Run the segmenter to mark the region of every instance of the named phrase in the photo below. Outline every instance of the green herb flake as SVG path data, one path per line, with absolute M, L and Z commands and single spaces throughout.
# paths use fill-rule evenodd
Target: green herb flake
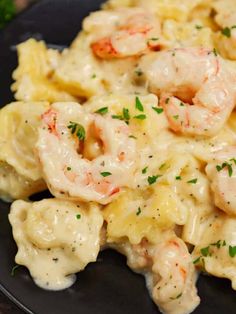
M 123 116 L 119 115 L 112 115 L 112 117 L 111 115 L 112 119 L 124 120 Z
M 142 169 L 142 174 L 146 174 L 147 172 L 148 166 Z
M 180 106 L 183 107 L 184 105 L 184 103 L 182 102 L 180 102 Z
M 229 246 L 229 254 L 231 258 L 232 256 L 232 258 L 236 256 L 236 246 Z
M 170 98 L 166 98 L 165 103 L 168 104 L 170 100 Z
M 140 111 L 143 112 L 144 110 L 143 104 L 141 102 L 138 96 L 137 98 L 136 96 L 135 101 L 135 108 Z
M 228 38 L 232 37 L 231 36 L 231 29 L 229 27 L 225 27 L 225 28 L 221 30 L 221 33 Z
M 152 176 L 149 176 L 147 180 L 148 180 L 149 185 L 151 185 L 155 183 L 156 183 L 157 179 L 162 176 L 160 175 L 156 175 Z
M 136 139 L 138 138 L 133 135 L 129 135 L 129 138 Z
M 85 137 L 85 130 L 83 126 L 75 122 L 70 121 L 69 125 L 67 126 L 70 130 L 72 135 L 75 134 L 76 134 L 76 135 L 80 141 L 84 141 Z
M 200 262 L 201 256 L 200 256 L 194 260 L 193 263 L 194 264 L 198 264 Z
M 11 276 L 14 277 L 15 275 L 16 270 L 20 267 L 20 265 L 16 265 L 12 268 L 11 272 Z
M 109 172 L 102 172 L 100 173 L 103 177 L 107 177 L 111 175 L 113 175 Z
M 207 247 L 203 248 L 200 250 L 200 251 L 202 255 L 202 256 L 207 257 L 207 256 L 211 256 L 209 249 L 210 249 L 210 246 Z
M 130 118 L 129 109 L 125 108 L 123 108 L 123 115 L 124 119 L 128 121 L 129 119 L 130 121 Z
M 197 178 L 187 181 L 187 183 L 192 184 L 196 184 L 198 179 Z
M 108 113 L 108 107 L 103 107 L 94 112 L 99 114 L 102 115 L 106 115 L 104 114 Z
M 157 114 L 161 114 L 164 110 L 163 108 L 153 107 L 152 108 Z
M 201 30 L 203 27 L 204 26 L 199 25 L 195 25 L 195 27 L 197 30 Z
M 142 115 L 137 115 L 133 117 L 136 119 L 141 120 L 145 120 L 146 119 L 146 115 L 144 114 L 140 114 Z
M 141 214 L 141 208 L 139 206 L 138 209 L 136 213 L 137 217 L 138 216 Z
M 72 168 L 71 167 L 67 167 L 67 171 L 71 171 Z
M 159 170 L 162 170 L 166 165 L 166 163 L 163 163 L 159 168 Z
M 6 24 L 7 23 L 13 18 L 16 13 L 16 7 L 13 0 L 0 0 L 0 29 L 4 27 Z
M 218 54 L 216 48 L 213 49 L 213 53 L 217 58 Z
M 182 179 L 181 176 L 176 176 L 175 179 L 177 180 L 181 180 Z
M 81 218 L 81 214 L 77 214 L 76 216 L 76 220 L 77 218 L 78 220 Z
M 179 116 L 180 115 L 175 115 L 172 117 L 176 120 L 178 120 Z
M 97 78 L 96 77 L 96 74 L 94 74 L 90 77 L 93 79 Z
M 136 71 L 135 69 L 135 74 L 140 77 L 140 76 L 144 75 L 143 74 L 142 70 L 138 69 Z

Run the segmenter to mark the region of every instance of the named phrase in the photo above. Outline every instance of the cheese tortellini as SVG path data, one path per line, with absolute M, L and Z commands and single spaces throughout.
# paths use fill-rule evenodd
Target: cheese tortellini
M 18 247 L 18 252 L 16 256 L 16 262 L 27 267 L 36 283 L 42 288 L 54 290 L 60 290 L 71 286 L 75 280 L 75 273 L 84 269 L 87 264 L 96 260 L 100 247 L 100 235 L 103 223 L 103 219 L 98 206 L 92 203 L 88 204 L 76 203 L 54 199 L 46 199 L 41 201 L 32 203 L 19 200 L 14 202 L 12 205 L 9 219 L 13 229 L 13 235 Z

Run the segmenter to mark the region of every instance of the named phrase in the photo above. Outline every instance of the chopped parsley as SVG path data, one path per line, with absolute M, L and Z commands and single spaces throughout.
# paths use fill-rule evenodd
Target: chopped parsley
M 76 216 L 76 220 L 77 218 L 78 220 L 81 218 L 81 214 L 77 214 Z
M 172 117 L 176 120 L 178 120 L 179 116 L 180 115 L 175 115 Z
M 202 256 L 207 257 L 207 256 L 211 256 L 211 254 L 209 250 L 210 248 L 210 246 L 208 246 L 206 247 L 201 249 L 200 251 L 202 255 Z
M 138 69 L 136 70 L 135 71 L 136 75 L 140 77 L 140 76 L 144 75 L 143 74 L 142 70 Z
M 67 167 L 67 171 L 71 171 L 71 167 Z
M 112 117 L 113 119 L 124 120 L 123 116 L 121 115 L 112 115 Z
M 175 179 L 177 180 L 181 180 L 182 179 L 181 176 L 176 176 Z
M 181 298 L 182 294 L 181 292 L 180 294 L 176 295 L 178 296 L 174 298 L 173 297 L 169 298 L 172 300 L 176 300 L 180 298 Z
M 231 36 L 231 29 L 229 27 L 225 27 L 225 28 L 221 30 L 221 33 L 228 38 L 232 37 Z
M 184 106 L 184 103 L 182 102 L 180 102 L 180 106 Z
M 163 108 L 153 107 L 151 108 L 158 114 L 160 114 L 164 111 Z
M 130 119 L 129 109 L 125 108 L 123 108 L 123 114 L 124 120 L 129 121 L 127 120 L 131 120 Z
M 138 209 L 136 213 L 137 217 L 138 216 L 141 214 L 141 208 L 139 206 Z
M 20 267 L 20 265 L 16 265 L 12 268 L 11 272 L 11 276 L 14 277 L 15 275 L 16 270 Z
M 111 175 L 113 175 L 109 172 L 102 172 L 100 173 L 103 177 L 107 177 Z
M 129 135 L 129 138 L 137 139 L 138 138 L 133 135 Z
M 4 27 L 6 23 L 8 23 L 14 16 L 16 12 L 16 8 L 13 0 L 3 0 L 5 1 L 0 1 L 0 29 Z
M 231 258 L 232 256 L 232 258 L 236 256 L 236 246 L 229 246 L 229 254 Z
M 216 165 L 216 170 L 219 172 L 225 168 L 229 169 L 228 170 L 228 174 L 230 178 L 231 177 L 233 173 L 233 171 L 232 164 L 228 162 L 224 162 L 220 165 Z M 236 162 L 235 158 L 233 158 L 229 160 L 234 162 L 235 165 L 236 163 Z
M 97 78 L 96 77 L 96 74 L 94 74 L 90 77 L 93 79 Z
M 69 125 L 67 126 L 70 130 L 72 135 L 75 134 L 78 138 L 79 140 L 84 141 L 85 137 L 85 130 L 83 126 L 75 122 L 70 121 Z
M 216 48 L 213 49 L 213 53 L 216 57 L 218 54 Z
M 142 169 L 142 174 L 146 174 L 147 172 L 148 166 Z
M 157 179 L 162 176 L 160 175 L 156 175 L 152 176 L 149 176 L 147 180 L 148 180 L 149 185 L 151 185 L 155 183 L 156 183 Z
M 144 110 L 143 104 L 141 102 L 138 96 L 137 98 L 136 96 L 135 101 L 135 108 L 140 111 L 143 112 Z
M 143 120 L 146 119 L 146 115 L 145 114 L 142 114 L 134 116 L 135 119 Z
M 104 114 L 108 113 L 108 107 L 103 107 L 94 112 L 99 114 L 101 115 L 105 115 Z
M 196 184 L 198 179 L 197 178 L 187 181 L 187 183 L 192 184 Z
M 195 25 L 195 27 L 197 30 L 201 30 L 203 27 L 204 26 L 199 25 Z

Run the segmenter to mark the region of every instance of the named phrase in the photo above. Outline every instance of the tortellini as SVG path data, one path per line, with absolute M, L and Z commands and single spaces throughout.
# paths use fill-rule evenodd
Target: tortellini
M 28 101 L 47 101 L 51 102 L 58 101 L 67 101 L 74 100 L 73 96 L 66 92 L 56 83 L 52 79 L 52 75 L 60 60 L 60 56 L 58 51 L 47 48 L 44 42 L 40 41 L 38 42 L 34 39 L 30 39 L 22 43 L 17 46 L 19 62 L 17 69 L 13 73 L 13 77 L 15 82 L 12 86 L 12 91 L 15 92 L 15 97 L 17 100 Z
M 1 198 L 8 200 L 19 198 L 26 198 L 34 193 L 39 192 L 47 188 L 43 180 L 39 162 L 35 152 L 35 143 L 37 139 L 37 128 L 40 123 L 40 117 L 43 112 L 49 108 L 48 102 L 30 102 L 26 103 L 20 102 L 15 102 L 4 107 L 0 112 L 0 144 L 1 148 L 0 153 L 0 192 Z
M 159 240 L 160 235 L 164 230 L 173 229 L 176 224 L 182 225 L 186 222 L 187 216 L 186 208 L 179 202 L 175 194 L 167 186 L 161 185 L 156 185 L 155 187 L 147 189 L 146 191 L 135 191 L 137 192 L 128 191 L 122 195 L 110 205 L 107 205 L 103 211 L 104 218 L 107 223 L 107 232 L 108 242 L 118 242 L 127 237 L 132 244 L 139 244 L 143 238 L 147 238 L 150 242 L 155 243 Z
M 77 97 L 83 97 L 88 98 L 93 95 L 98 93 L 101 94 L 104 89 L 102 82 L 103 76 L 100 68 L 99 63 L 93 55 L 89 45 L 89 43 L 85 36 L 80 35 L 75 41 L 70 49 L 63 51 L 62 55 L 54 74 L 54 78 L 57 83 L 64 89 L 71 94 Z
M 13 203 L 9 215 L 9 219 L 13 229 L 13 235 L 18 247 L 18 252 L 15 259 L 18 264 L 26 266 L 29 270 L 36 284 L 45 289 L 58 290 L 66 288 L 72 285 L 75 281 L 75 277 L 74 273 L 81 271 L 88 263 L 96 261 L 97 256 L 100 248 L 100 237 L 103 223 L 103 219 L 98 206 L 92 203 L 83 204 L 55 199 L 46 199 L 41 201 L 32 203 L 19 200 Z

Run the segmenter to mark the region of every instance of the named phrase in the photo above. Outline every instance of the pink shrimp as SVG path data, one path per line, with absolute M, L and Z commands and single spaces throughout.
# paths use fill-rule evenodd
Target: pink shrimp
M 146 53 L 151 50 L 159 50 L 162 44 L 160 40 L 160 33 L 161 33 L 159 21 L 150 13 L 142 10 L 137 10 L 125 9 L 116 13 L 121 15 L 121 22 L 109 35 L 104 37 L 97 40 L 91 44 L 91 48 L 94 54 L 98 57 L 102 59 L 120 58 L 124 58 L 134 56 L 138 56 Z
M 229 71 L 224 60 L 215 51 L 210 51 L 203 48 L 185 48 L 160 52 L 143 57 L 140 67 L 144 73 L 149 85 L 150 90 L 160 96 L 160 104 L 164 109 L 169 122 L 170 127 L 173 131 L 193 135 L 202 135 L 211 136 L 217 133 L 224 125 L 235 105 L 236 96 L 235 89 L 236 75 Z

